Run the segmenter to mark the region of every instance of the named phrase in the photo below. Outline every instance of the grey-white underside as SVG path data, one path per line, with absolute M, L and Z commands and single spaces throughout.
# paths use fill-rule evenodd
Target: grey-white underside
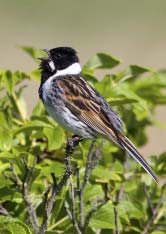
M 46 109 L 49 115 L 61 125 L 68 130 L 72 132 L 77 135 L 78 135 L 84 138 L 94 138 L 97 134 L 90 128 L 84 123 L 81 121 L 74 115 L 72 113 L 65 105 L 65 101 L 63 97 L 64 96 L 60 94 L 58 90 L 55 91 L 55 85 L 53 84 L 54 80 L 56 82 L 57 77 L 52 77 L 47 80 L 43 85 L 42 90 L 42 99 Z

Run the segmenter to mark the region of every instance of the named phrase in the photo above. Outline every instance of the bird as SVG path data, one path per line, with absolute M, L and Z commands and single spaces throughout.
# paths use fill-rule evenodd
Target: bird
M 58 123 L 63 127 L 83 139 L 95 139 L 99 137 L 102 137 L 112 141 L 123 150 L 125 151 L 140 164 L 149 175 L 158 183 L 157 177 L 148 163 L 138 151 L 134 145 L 125 135 L 123 131 L 123 125 L 121 120 L 117 113 L 112 108 L 108 102 L 85 80 L 81 73 L 82 70 L 76 50 L 71 47 L 57 47 L 52 49 L 43 49 L 43 51 L 47 53 L 47 57 L 40 58 L 41 61 L 39 67 L 41 70 L 41 81 L 39 89 L 39 96 L 43 103 L 49 115 Z

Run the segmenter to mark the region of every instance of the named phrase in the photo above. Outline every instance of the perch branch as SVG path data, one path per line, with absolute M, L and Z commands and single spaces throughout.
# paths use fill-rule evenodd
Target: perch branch
M 39 227 L 38 221 L 35 209 L 34 208 L 29 195 L 29 191 L 31 184 L 33 176 L 35 169 L 36 162 L 36 158 L 34 158 L 34 160 L 33 165 L 31 169 L 29 168 L 25 159 L 23 159 L 23 161 L 25 168 L 25 174 L 22 185 L 22 196 L 27 207 L 28 217 L 29 215 L 30 222 L 34 231 L 37 232 Z
M 148 234 L 149 232 L 149 230 L 152 225 L 154 221 L 157 216 L 159 210 L 161 206 L 165 200 L 165 190 L 166 184 L 164 184 L 161 191 L 161 197 L 158 203 L 154 209 L 153 210 L 153 214 L 145 226 L 143 231 L 142 234 Z
M 72 168 L 70 157 L 67 157 L 67 161 L 66 162 L 70 172 L 71 172 L 70 175 L 69 180 L 70 178 L 70 187 L 71 203 L 71 212 L 67 206 L 66 209 L 68 215 L 72 222 L 77 234 L 82 234 L 82 232 L 80 230 L 77 219 L 75 213 L 75 195 L 74 184 L 72 174 L 73 169 Z M 69 156 L 73 151 L 74 148 L 79 144 L 80 140 L 80 138 L 76 136 L 73 137 L 73 138 L 69 140 L 66 148 L 67 149 L 66 151 Z
M 80 186 L 80 183 L 79 177 L 77 177 L 79 181 L 79 183 L 76 184 L 79 184 L 78 190 L 79 204 L 80 223 L 81 229 L 84 225 L 84 219 L 83 202 L 83 197 L 84 189 L 86 185 L 87 184 L 92 171 L 92 157 L 93 159 L 94 149 L 95 141 L 93 141 L 91 145 L 88 153 L 88 157 L 85 170 L 84 178 L 82 183 Z
M 153 215 L 154 212 L 154 209 L 151 199 L 150 195 L 147 189 L 146 185 L 144 185 L 144 192 L 148 202 L 149 206 Z
M 103 200 L 89 211 L 86 216 L 85 219 L 83 229 L 82 227 L 83 233 L 86 233 L 87 229 L 88 226 L 91 218 L 94 213 L 108 202 L 110 198 L 108 196 L 108 188 L 107 184 L 105 184 L 105 188 L 104 191 L 105 195 Z
M 119 234 L 118 221 L 118 212 L 116 207 L 114 207 L 114 215 L 115 229 L 115 234 Z
M 125 182 L 124 179 L 121 183 L 120 189 L 119 190 L 117 194 L 116 201 L 117 204 L 120 203 L 121 199 L 122 200 L 124 192 L 124 186 Z M 124 173 L 124 175 L 127 170 L 128 160 L 129 157 L 127 153 L 125 155 L 125 160 L 123 164 Z
M 76 184 L 79 184 L 78 190 L 79 204 L 80 223 L 80 228 L 84 230 L 85 229 L 85 225 L 88 225 L 85 222 L 84 218 L 83 201 L 83 196 L 85 187 L 87 184 L 89 180 L 90 176 L 91 175 L 93 170 L 98 163 L 102 156 L 100 149 L 103 142 L 100 144 L 96 150 L 94 150 L 95 145 L 95 141 L 96 140 L 92 141 L 88 154 L 88 157 L 85 170 L 84 178 L 82 183 L 80 186 L 80 182 Z M 90 220 L 91 216 L 91 214 L 89 218 Z M 91 213 L 93 214 L 95 211 Z M 88 220 L 87 218 L 86 222 Z
M 66 183 L 68 179 L 72 173 L 72 170 L 70 164 L 70 154 L 72 154 L 75 148 L 78 144 L 80 140 L 80 138 L 76 136 L 76 137 L 73 138 L 68 140 L 67 142 L 66 149 L 66 154 L 65 159 L 66 167 L 65 172 L 62 178 L 58 184 L 57 181 L 56 177 L 54 173 L 51 173 L 53 183 L 52 188 L 49 186 L 46 191 L 44 195 L 43 201 L 44 209 L 44 213 L 42 223 L 39 229 L 39 230 L 38 234 L 45 234 L 47 227 L 49 218 L 51 214 L 55 201 L 57 194 L 61 191 L 63 187 Z M 50 190 L 51 192 L 50 198 L 49 196 Z

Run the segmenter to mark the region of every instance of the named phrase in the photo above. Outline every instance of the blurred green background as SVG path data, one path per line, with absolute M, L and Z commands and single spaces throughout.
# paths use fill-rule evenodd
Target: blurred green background
M 120 70 L 130 64 L 137 64 L 157 68 L 166 68 L 166 29 L 165 25 L 166 21 L 166 0 L 115 0 L 90 0 L 73 0 L 69 1 L 47 0 L 0 0 L 0 49 L 1 53 L 0 60 L 0 69 L 8 69 L 30 71 L 37 66 L 27 55 L 18 48 L 19 45 L 23 45 L 32 46 L 38 48 L 50 48 L 60 46 L 73 46 L 79 53 L 82 64 L 93 55 L 97 52 L 106 52 L 121 58 L 125 62 L 117 68 Z M 166 133 L 165 128 L 160 128 L 156 126 L 148 129 L 150 140 L 146 147 L 141 150 L 144 155 L 163 152 L 165 148 Z M 30 111 L 38 99 L 38 84 L 27 83 L 28 87 L 25 93 L 28 103 Z M 159 107 L 156 119 L 166 125 L 165 120 L 166 111 L 163 107 Z

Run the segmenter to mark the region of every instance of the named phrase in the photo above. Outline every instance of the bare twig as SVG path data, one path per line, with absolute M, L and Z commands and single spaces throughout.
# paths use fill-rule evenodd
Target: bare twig
M 74 185 L 72 175 L 70 175 L 70 181 L 71 195 L 71 209 L 72 219 L 74 226 L 75 227 L 78 234 L 82 233 L 81 232 L 79 229 L 77 219 L 75 213 L 75 196 Z
M 166 184 L 164 184 L 161 191 L 161 197 L 157 205 L 155 205 L 157 206 L 153 208 L 153 214 L 145 226 L 143 231 L 142 234 L 146 234 L 149 233 L 149 230 L 152 225 L 154 221 L 157 216 L 159 210 L 162 204 L 165 199 L 165 190 Z
M 82 233 L 78 225 L 78 223 L 76 219 L 75 212 L 73 217 L 73 210 L 72 208 L 72 213 L 70 210 L 68 206 L 65 206 L 67 214 L 72 222 L 77 234 L 82 234 Z
M 84 230 L 85 229 L 85 225 L 87 225 L 87 223 L 85 223 L 84 215 L 83 204 L 83 196 L 85 187 L 87 184 L 94 168 L 95 168 L 102 156 L 101 151 L 101 146 L 103 143 L 103 142 L 99 145 L 97 149 L 94 150 L 95 145 L 95 141 L 96 140 L 92 141 L 88 154 L 88 157 L 86 165 L 84 177 L 83 181 L 81 185 L 78 189 L 79 203 L 80 223 L 80 227 Z M 95 211 L 91 213 L 93 214 Z M 90 216 L 89 218 L 91 218 L 91 214 Z M 85 221 L 87 222 L 88 219 Z
M 154 212 L 154 209 L 151 199 L 150 195 L 147 189 L 146 185 L 144 185 L 144 192 L 146 196 L 149 206 L 153 215 Z
M 29 191 L 31 184 L 35 168 L 36 162 L 36 158 L 34 158 L 34 162 L 33 165 L 31 169 L 29 168 L 25 159 L 23 159 L 23 161 L 25 168 L 25 174 L 22 185 L 22 196 L 27 207 L 28 217 L 29 215 L 30 222 L 34 231 L 37 232 L 39 227 L 38 221 L 37 217 L 36 212 L 30 199 L 29 192 Z
M 93 163 L 94 163 L 93 159 L 94 153 L 95 140 L 93 140 L 88 153 L 88 157 L 85 170 L 84 178 L 81 186 L 81 190 L 83 191 L 85 187 L 88 182 L 89 178 L 94 167 Z
M 22 183 L 18 176 L 16 171 L 14 167 L 14 165 L 12 161 L 8 162 L 10 163 L 10 169 L 12 173 L 12 175 L 9 175 L 3 172 L 3 174 L 5 178 L 11 180 L 14 184 L 16 186 L 21 187 L 22 185 Z
M 114 215 L 115 229 L 115 234 L 119 234 L 118 221 L 118 212 L 116 206 L 114 208 Z
M 13 176 L 14 176 L 13 181 L 15 181 L 15 184 L 19 186 L 21 186 L 21 180 L 20 180 L 16 171 L 14 165 L 12 161 L 10 161 L 10 166 Z
M 46 191 L 44 195 L 43 204 L 44 205 L 43 220 L 40 228 L 38 234 L 45 234 L 47 227 L 49 218 L 51 214 L 53 208 L 54 202 L 55 204 L 55 199 L 57 195 L 62 189 L 62 188 L 66 183 L 66 182 L 69 177 L 70 173 L 67 167 L 66 170 L 60 182 L 57 184 L 54 173 L 53 175 L 51 173 L 53 182 L 52 188 L 52 190 L 50 186 L 49 186 Z M 48 196 L 51 189 L 52 191 L 50 197 L 49 199 Z
M 122 200 L 124 192 L 124 187 L 125 181 L 123 180 L 121 184 L 120 188 L 117 194 L 116 201 L 117 204 L 120 203 L 121 199 Z M 127 153 L 125 155 L 125 160 L 123 164 L 124 172 L 125 173 L 127 169 L 128 161 L 128 159 L 129 157 Z
M 71 203 L 71 213 L 70 211 L 67 207 L 66 209 L 67 213 L 70 218 L 77 233 L 77 234 L 81 234 L 80 228 L 79 228 L 77 219 L 75 213 L 75 195 L 74 184 L 72 176 L 72 167 L 70 159 L 70 157 L 67 157 L 67 162 L 66 160 L 67 166 L 68 168 L 71 173 L 69 179 L 70 177 L 70 187 Z M 79 142 L 79 138 L 77 137 L 76 139 L 75 137 L 71 140 L 74 140 L 72 144 L 72 141 L 70 141 L 66 148 L 66 153 L 69 154 L 73 151 L 73 146 L 75 147 Z M 70 148 L 71 145 L 71 150 Z
M 94 213 L 103 206 L 109 201 L 108 192 L 108 187 L 106 183 L 105 185 L 105 189 L 104 191 L 105 195 L 103 200 L 89 211 L 86 216 L 85 219 L 83 229 L 82 227 L 83 233 L 86 233 L 87 229 L 88 226 L 91 218 Z
M 87 226 L 91 217 L 96 211 L 98 209 L 104 204 L 107 202 L 105 201 L 109 199 L 108 198 L 103 201 L 90 211 L 86 217 L 86 223 L 84 219 L 83 202 L 83 194 L 85 187 L 89 180 L 89 178 L 93 170 L 98 163 L 101 157 L 100 146 L 99 146 L 97 150 L 94 151 L 95 141 L 93 141 L 90 147 L 88 155 L 88 158 L 85 170 L 84 178 L 82 184 L 80 181 L 80 176 L 78 168 L 77 171 L 77 188 L 79 201 L 79 205 L 80 223 L 80 228 L 75 214 L 75 193 L 73 180 L 72 175 L 70 175 L 70 179 L 71 197 L 71 212 L 67 206 L 66 209 L 68 215 L 72 221 L 76 231 L 78 234 L 85 233 Z M 71 169 L 71 165 L 69 157 L 68 160 L 68 165 Z
M 86 230 L 89 224 L 89 222 L 93 214 L 99 209 L 107 203 L 108 199 L 106 201 L 104 198 L 104 200 L 94 207 L 87 213 L 84 224 L 84 228 L 83 229 L 85 232 L 86 234 Z
M 122 181 L 119 191 L 118 191 L 116 200 L 117 204 L 120 203 L 120 202 L 122 199 L 124 192 L 124 181 Z
M 90 176 L 93 169 L 92 168 L 92 160 L 94 152 L 94 148 L 95 142 L 94 140 L 91 145 L 88 153 L 88 157 L 85 170 L 84 178 L 82 183 L 80 186 L 80 182 L 79 177 L 77 177 L 79 181 L 78 193 L 79 201 L 79 207 L 80 221 L 80 225 L 82 229 L 84 225 L 84 220 L 83 203 L 83 197 L 84 189 L 86 185 L 88 182 Z
M 1 205 L 3 204 L 0 204 L 0 215 L 5 215 L 3 216 L 9 215 L 8 211 Z
M 47 227 L 49 218 L 51 214 L 55 201 L 55 199 L 57 195 L 62 189 L 65 184 L 72 173 L 72 169 L 70 163 L 70 154 L 72 154 L 74 150 L 76 145 L 79 143 L 80 139 L 77 137 L 76 136 L 73 140 L 71 139 L 68 140 L 66 148 L 66 155 L 65 159 L 66 165 L 66 169 L 64 174 L 62 178 L 58 184 L 54 173 L 51 173 L 52 179 L 53 181 L 52 190 L 49 186 L 44 195 L 43 203 L 44 207 L 43 218 L 41 226 L 40 226 L 38 234 L 45 234 Z M 51 189 L 51 194 L 49 199 L 48 196 Z M 74 212 L 73 210 L 72 214 L 72 216 Z M 67 212 L 68 214 L 70 213 L 68 212 Z

